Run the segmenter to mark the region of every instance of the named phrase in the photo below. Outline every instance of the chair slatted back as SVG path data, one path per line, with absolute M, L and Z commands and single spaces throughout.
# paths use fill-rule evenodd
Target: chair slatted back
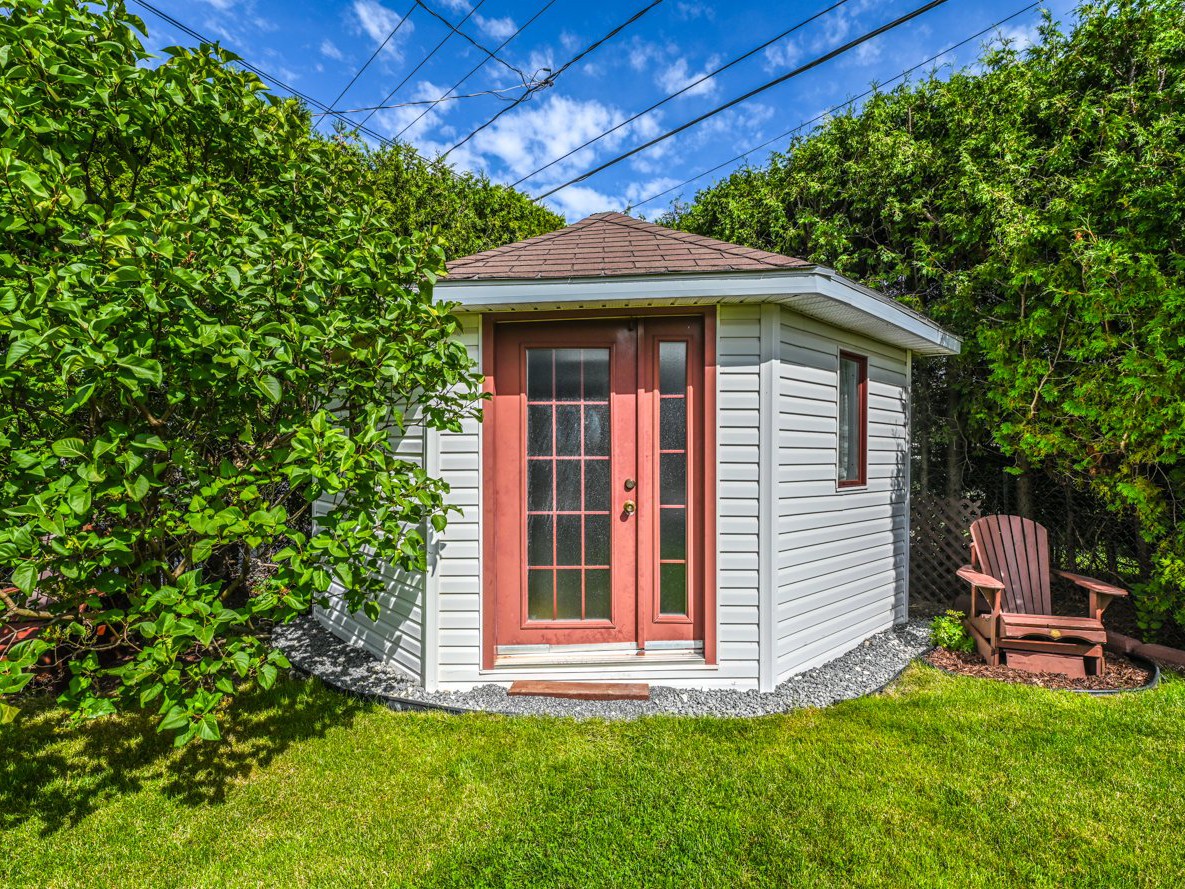
M 1005 584 L 1001 604 L 1002 610 L 1014 613 L 1051 615 L 1049 542 L 1047 530 L 1037 522 L 1017 516 L 992 515 L 980 518 L 971 524 L 971 535 L 981 571 L 994 577 Z

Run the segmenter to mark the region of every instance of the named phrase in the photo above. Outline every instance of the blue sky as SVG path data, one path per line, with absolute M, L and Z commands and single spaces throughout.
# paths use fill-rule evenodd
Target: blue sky
M 155 5 L 191 28 L 218 40 L 260 68 L 322 102 L 330 104 L 404 16 L 405 23 L 335 107 L 348 111 L 378 104 L 426 58 L 388 104 L 435 101 L 484 58 L 488 61 L 456 91 L 468 97 L 439 103 L 401 136 L 431 156 L 449 148 L 523 93 L 523 82 L 537 82 L 647 5 L 650 0 L 557 0 L 498 53 L 501 64 L 455 34 L 429 56 L 450 30 L 413 0 L 153 0 Z M 458 168 L 483 171 L 497 182 L 512 183 L 696 79 L 832 4 L 833 0 L 795 0 L 791 2 L 664 0 L 636 22 L 507 113 L 447 157 Z M 545 200 L 571 221 L 597 211 L 632 209 L 652 218 L 677 198 L 687 199 L 743 162 L 739 160 L 685 185 L 680 184 L 866 91 L 1028 5 L 1029 0 L 949 0 L 947 4 Z M 535 196 L 915 8 L 923 0 L 850 0 L 806 27 L 522 183 L 519 188 Z M 547 0 L 422 0 L 430 7 L 461 29 L 491 51 L 542 8 Z M 391 138 L 428 107 L 421 104 L 376 111 L 366 125 Z M 131 1 L 127 5 L 148 24 L 150 49 L 195 42 Z M 997 32 L 1022 46 L 1032 40 L 1040 13 L 1035 9 L 1011 20 Z M 973 64 L 988 36 L 943 56 L 939 63 L 961 67 Z M 1073 0 L 1051 0 L 1045 5 L 1064 26 L 1072 23 Z M 756 164 L 788 141 L 780 139 L 748 156 Z M 679 185 L 654 201 L 647 198 Z M 366 111 L 348 115 L 361 122 Z

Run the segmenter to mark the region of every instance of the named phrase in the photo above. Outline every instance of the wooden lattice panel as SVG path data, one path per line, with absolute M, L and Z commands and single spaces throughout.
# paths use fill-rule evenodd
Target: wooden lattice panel
M 911 499 L 909 596 L 912 604 L 930 605 L 945 608 L 951 606 L 958 595 L 966 590 L 955 574 L 957 568 L 969 562 L 970 524 L 981 515 L 981 506 L 977 501 L 942 497 L 927 493 L 917 493 Z

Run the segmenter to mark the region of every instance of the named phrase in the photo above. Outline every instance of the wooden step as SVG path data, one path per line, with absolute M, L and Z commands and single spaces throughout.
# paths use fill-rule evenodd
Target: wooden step
M 521 680 L 512 683 L 508 692 L 510 696 L 541 696 L 582 700 L 610 701 L 615 700 L 650 700 L 650 694 L 648 683 L 623 683 L 567 681 Z

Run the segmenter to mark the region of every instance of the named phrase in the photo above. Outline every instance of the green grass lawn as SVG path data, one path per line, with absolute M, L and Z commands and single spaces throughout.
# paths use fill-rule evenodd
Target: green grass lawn
M 342 697 L 313 682 L 291 681 L 240 702 L 222 744 L 197 744 L 178 752 L 133 717 L 72 727 L 47 705 L 0 732 L 0 886 L 384 885 L 431 886 L 1055 885 L 1112 886 L 1180 885 L 1185 875 L 1185 681 L 1169 679 L 1155 692 L 1105 699 L 962 679 L 914 665 L 888 693 L 832 707 L 751 721 L 651 718 L 629 723 L 397 713 Z

